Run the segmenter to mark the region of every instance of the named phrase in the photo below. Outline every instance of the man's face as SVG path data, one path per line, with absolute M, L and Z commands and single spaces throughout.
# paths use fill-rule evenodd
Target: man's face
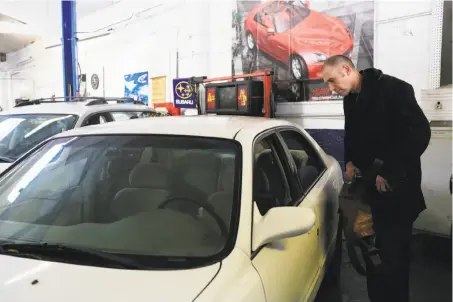
M 352 68 L 347 65 L 339 65 L 337 66 L 326 66 L 321 73 L 321 75 L 325 83 L 328 84 L 330 90 L 333 91 L 342 96 L 345 96 L 349 94 L 353 87 L 353 77 Z

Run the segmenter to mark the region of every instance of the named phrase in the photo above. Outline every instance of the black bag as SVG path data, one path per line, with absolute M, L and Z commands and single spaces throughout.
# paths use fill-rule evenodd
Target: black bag
M 378 268 L 381 263 L 379 252 L 375 245 L 375 232 L 373 228 L 373 220 L 370 206 L 367 201 L 367 184 L 376 179 L 376 172 L 383 162 L 376 160 L 372 168 L 368 172 L 366 176 L 359 176 L 349 182 L 345 182 L 340 193 L 339 200 L 340 210 L 343 216 L 343 229 L 346 240 L 347 251 L 353 268 L 362 276 L 366 276 L 372 273 Z M 365 268 L 360 259 L 358 249 L 366 265 Z M 367 271 L 366 266 L 369 270 Z

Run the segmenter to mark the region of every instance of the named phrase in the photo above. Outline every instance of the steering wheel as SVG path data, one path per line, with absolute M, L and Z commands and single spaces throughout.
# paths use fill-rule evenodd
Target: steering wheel
M 181 196 L 175 196 L 167 199 L 161 203 L 158 207 L 159 209 L 163 209 L 164 208 L 170 203 L 175 201 L 184 200 L 188 201 L 195 204 L 200 207 L 205 209 L 214 219 L 217 223 L 220 229 L 222 235 L 226 238 L 228 237 L 228 229 L 225 223 L 220 216 L 216 213 L 214 209 L 210 204 L 196 200 L 193 199 L 189 197 Z

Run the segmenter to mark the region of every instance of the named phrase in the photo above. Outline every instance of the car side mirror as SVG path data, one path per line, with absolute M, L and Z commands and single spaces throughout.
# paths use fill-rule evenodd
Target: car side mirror
M 274 35 L 275 33 L 275 29 L 273 28 L 268 28 L 267 31 L 268 35 Z
M 299 207 L 280 207 L 272 208 L 262 217 L 254 201 L 253 230 L 252 249 L 254 251 L 264 245 L 287 238 L 299 236 L 309 232 L 313 227 L 316 220 L 316 216 L 313 210 L 309 208 Z

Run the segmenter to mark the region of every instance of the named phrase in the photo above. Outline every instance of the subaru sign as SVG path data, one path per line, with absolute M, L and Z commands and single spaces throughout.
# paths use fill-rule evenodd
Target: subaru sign
M 188 78 L 173 79 L 173 84 L 174 104 L 175 108 L 196 108 L 196 98 L 191 86 L 190 86 Z

